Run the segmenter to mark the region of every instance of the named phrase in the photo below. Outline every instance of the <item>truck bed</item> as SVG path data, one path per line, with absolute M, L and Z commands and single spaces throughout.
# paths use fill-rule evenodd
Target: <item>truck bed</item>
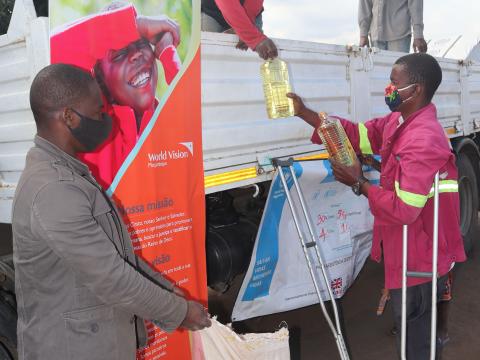
M 262 61 L 252 50 L 246 52 L 235 49 L 236 35 L 201 33 L 203 149 L 206 193 L 210 193 L 252 184 L 271 179 L 273 169 L 270 162 L 271 157 L 302 157 L 318 154 L 324 150 L 310 142 L 312 129 L 296 117 L 273 120 L 267 118 L 259 69 Z M 391 66 L 401 53 L 309 42 L 275 39 L 282 59 L 288 62 L 293 90 L 303 97 L 308 106 L 315 110 L 330 112 L 358 122 L 386 114 L 388 110 L 383 101 L 383 89 L 388 82 Z M 0 222 L 9 223 L 13 193 L 24 164 L 26 152 L 31 147 L 36 128 L 29 108 L 28 90 L 35 74 L 48 63 L 48 18 L 36 18 L 27 2 L 16 1 L 10 32 L 0 37 Z M 470 134 L 480 129 L 480 66 L 449 59 L 439 59 L 443 72 L 443 81 L 435 98 L 441 123 L 451 138 Z

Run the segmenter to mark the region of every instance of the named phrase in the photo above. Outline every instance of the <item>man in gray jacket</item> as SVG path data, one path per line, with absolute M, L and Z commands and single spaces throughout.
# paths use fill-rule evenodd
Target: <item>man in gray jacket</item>
M 359 46 L 369 45 L 368 34 L 372 42 L 372 46 L 385 50 L 404 52 L 409 53 L 413 28 L 413 48 L 415 52 L 427 52 L 427 44 L 424 39 L 423 32 L 423 0 L 359 0 L 358 20 L 360 29 L 360 39 Z
M 169 333 L 179 327 L 196 331 L 210 325 L 208 315 L 203 306 L 197 302 L 185 300 L 178 289 L 134 255 L 128 232 L 115 207 L 91 175 L 86 165 L 76 159 L 76 153 L 95 150 L 108 136 L 111 129 L 111 119 L 102 110 L 101 92 L 96 82 L 87 72 L 69 65 L 55 64 L 42 69 L 31 84 L 30 101 L 37 127 L 35 146 L 28 152 L 25 169 L 19 181 L 13 204 L 14 261 L 16 272 L 16 292 L 18 307 L 18 350 L 20 359 L 96 359 L 100 360 L 117 359 L 134 360 L 137 346 L 144 344 L 146 336 L 142 318 L 151 320 Z

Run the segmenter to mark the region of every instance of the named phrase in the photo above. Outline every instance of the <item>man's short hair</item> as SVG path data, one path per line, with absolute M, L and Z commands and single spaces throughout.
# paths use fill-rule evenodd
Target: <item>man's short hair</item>
M 57 63 L 48 66 L 44 68 L 37 74 L 32 83 L 30 90 L 30 105 L 37 125 L 43 125 L 52 113 L 66 107 L 70 107 L 75 105 L 88 95 L 91 86 L 95 81 L 89 72 L 72 65 Z
M 404 65 L 409 76 L 410 83 L 420 83 L 425 85 L 426 94 L 425 92 L 426 100 L 431 101 L 442 80 L 442 70 L 436 59 L 432 56 L 425 53 L 415 53 L 406 55 L 398 59 L 395 63 L 397 65 Z

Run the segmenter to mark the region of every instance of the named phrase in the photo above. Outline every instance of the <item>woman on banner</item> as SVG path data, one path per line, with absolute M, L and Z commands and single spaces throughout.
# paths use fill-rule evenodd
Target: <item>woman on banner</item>
M 96 179 L 104 188 L 108 188 L 123 163 L 151 119 L 158 104 L 155 94 L 158 80 L 158 69 L 156 59 L 161 62 L 164 72 L 166 83 L 170 84 L 180 69 L 181 63 L 175 47 L 180 43 L 180 33 L 178 23 L 165 16 L 149 17 L 138 15 L 133 5 L 115 1 L 100 13 L 88 16 L 66 25 L 55 31 L 51 38 L 51 62 L 72 64 L 91 72 L 102 89 L 105 110 L 113 119 L 113 129 L 109 139 L 96 152 L 80 154 L 81 160 L 88 165 Z

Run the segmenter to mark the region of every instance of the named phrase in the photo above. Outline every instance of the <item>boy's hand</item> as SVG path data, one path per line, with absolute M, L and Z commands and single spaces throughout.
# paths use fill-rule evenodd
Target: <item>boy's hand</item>
M 321 124 L 321 120 L 317 113 L 306 107 L 303 101 L 297 94 L 293 93 L 287 93 L 286 96 L 293 100 L 294 111 L 294 115 L 299 117 L 316 129 Z
M 302 99 L 297 94 L 290 92 L 291 93 L 287 93 L 286 96 L 291 99 L 292 99 L 294 108 L 294 115 L 297 116 L 302 117 L 302 114 L 304 114 L 307 108 L 306 107 Z
M 173 45 L 173 37 L 171 33 L 169 32 L 165 32 L 158 41 L 154 44 L 155 48 L 155 54 L 157 58 L 158 58 L 164 49 L 169 46 Z
M 357 183 L 358 180 L 363 174 L 362 168 L 360 163 L 357 158 L 352 166 L 347 166 L 337 162 L 332 159 L 331 162 L 333 173 L 336 180 L 348 186 L 352 186 L 353 184 Z
M 158 16 L 137 16 L 137 28 L 139 33 L 141 37 L 146 38 L 151 44 L 156 45 L 165 35 L 165 33 L 169 33 L 173 40 L 173 44 L 176 48 L 180 42 L 180 31 L 179 26 L 177 22 L 164 15 Z

